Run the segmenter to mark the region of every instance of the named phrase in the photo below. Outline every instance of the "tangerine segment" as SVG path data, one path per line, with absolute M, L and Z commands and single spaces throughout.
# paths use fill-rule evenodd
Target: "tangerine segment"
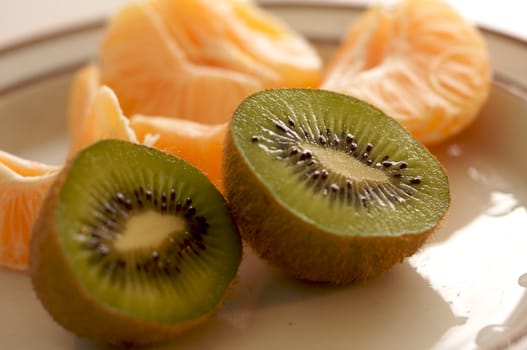
M 92 99 L 91 92 L 86 88 L 86 103 L 92 102 L 88 106 L 86 115 L 71 115 L 70 120 L 77 123 L 70 126 L 71 134 L 71 140 L 69 152 L 69 158 L 73 157 L 82 149 L 99 140 L 106 139 L 119 139 L 137 143 L 137 137 L 129 125 L 129 121 L 123 114 L 119 105 L 119 101 L 112 90 L 106 86 L 99 86 Z
M 76 72 L 70 91 L 68 103 L 67 120 L 67 124 L 70 135 L 70 141 L 73 142 L 82 137 L 84 131 L 83 127 L 85 119 L 90 112 L 90 110 L 100 85 L 100 76 L 98 67 L 94 64 L 88 64 Z
M 250 0 L 225 0 L 221 1 L 199 0 L 154 0 L 150 3 L 158 12 L 166 25 L 172 39 L 178 43 L 190 61 L 198 65 L 212 66 L 245 74 L 255 77 L 267 87 L 297 86 L 304 87 L 313 87 L 318 85 L 320 79 L 321 61 L 314 49 L 305 39 L 276 17 L 265 11 Z
M 148 139 L 150 135 L 154 135 L 158 138 L 152 143 L 152 146 L 181 158 L 184 159 L 204 172 L 207 176 L 216 186 L 221 192 L 223 189 L 223 179 L 221 165 L 223 150 L 223 143 L 227 129 L 228 123 L 213 125 L 208 125 L 186 120 L 173 118 L 136 115 L 130 119 L 130 125 L 139 139 Z
M 59 167 L 48 165 L 42 163 L 26 160 L 6 152 L 0 151 L 0 265 L 6 267 L 17 270 L 26 270 L 28 266 L 28 260 L 29 244 L 33 225 L 40 209 L 44 197 L 60 169 Z
M 373 104 L 396 119 L 425 144 L 437 143 L 460 132 L 474 120 L 489 94 L 491 79 L 491 67 L 487 46 L 480 32 L 462 17 L 448 4 L 439 0 L 405 0 L 390 8 L 377 6 L 370 9 L 350 28 L 342 44 L 330 62 L 320 87 L 349 94 Z
M 161 115 L 192 120 L 209 124 L 221 124 L 229 120 L 235 108 L 247 96 L 257 90 L 273 86 L 304 85 L 316 86 L 320 79 L 321 64 L 317 54 L 298 34 L 260 10 L 252 2 L 231 0 L 215 1 L 186 0 L 182 1 L 152 0 L 127 5 L 113 17 L 103 39 L 100 54 L 102 83 L 110 86 L 118 96 L 125 114 Z

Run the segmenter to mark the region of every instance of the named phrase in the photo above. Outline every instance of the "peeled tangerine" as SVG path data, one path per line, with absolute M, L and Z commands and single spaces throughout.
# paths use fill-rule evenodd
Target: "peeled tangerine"
M 223 141 L 227 128 L 227 123 L 212 125 L 204 124 L 184 119 L 159 116 L 153 116 L 135 115 L 129 118 L 124 115 L 120 105 L 120 101 L 111 88 L 101 85 L 98 66 L 91 64 L 77 72 L 71 89 L 68 120 L 70 136 L 70 158 L 77 154 L 79 150 L 101 139 L 113 138 L 148 145 L 184 159 L 204 172 L 219 190 L 223 190 L 223 183 L 221 169 L 221 159 L 223 147 Z
M 101 82 L 114 90 L 126 115 L 157 115 L 187 119 L 206 124 L 222 124 L 230 119 L 235 108 L 246 96 L 260 89 L 275 87 L 316 87 L 320 83 L 321 61 L 317 53 L 306 40 L 283 23 L 248 0 L 223 0 L 219 1 L 201 0 L 150 0 L 127 5 L 113 17 L 105 34 L 100 51 Z
M 355 96 L 374 105 L 396 119 L 424 144 L 437 143 L 460 132 L 474 120 L 489 94 L 491 79 L 491 68 L 488 51 L 484 40 L 476 28 L 465 20 L 450 5 L 438 0 L 405 0 L 391 8 L 373 7 L 360 17 L 349 30 L 343 43 L 330 62 L 321 87 Z

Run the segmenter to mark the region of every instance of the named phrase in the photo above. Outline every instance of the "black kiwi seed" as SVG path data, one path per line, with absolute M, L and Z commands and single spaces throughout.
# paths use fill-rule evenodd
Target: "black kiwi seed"
M 151 201 L 153 196 L 151 191 L 147 190 L 146 192 L 145 190 L 145 198 L 147 201 Z
M 418 185 L 416 184 L 421 184 L 421 180 L 422 182 L 421 178 L 417 177 L 410 179 L 410 183 L 414 184 Z
M 311 151 L 307 150 L 305 150 L 305 151 L 301 153 L 300 158 L 300 160 L 304 160 L 309 159 L 313 156 L 312 155 Z
M 152 253 L 152 257 L 153 261 L 158 261 L 160 257 L 159 258 L 159 253 L 157 251 L 153 251 Z

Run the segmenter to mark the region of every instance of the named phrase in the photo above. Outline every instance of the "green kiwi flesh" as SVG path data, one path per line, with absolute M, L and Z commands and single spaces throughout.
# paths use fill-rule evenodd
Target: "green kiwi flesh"
M 433 155 L 394 120 L 372 106 L 352 97 L 321 90 L 290 89 L 263 90 L 245 99 L 235 112 L 226 140 L 223 164 L 226 196 L 240 229 L 242 237 L 259 255 L 299 278 L 313 281 L 343 284 L 380 274 L 416 251 L 439 224 L 449 208 L 450 199 L 448 179 L 443 168 Z
M 98 142 L 83 151 L 66 166 L 48 193 L 34 228 L 30 251 L 30 274 L 35 291 L 44 306 L 58 323 L 78 335 L 99 342 L 119 346 L 142 345 L 164 341 L 205 320 L 218 309 L 237 273 L 242 253 L 241 239 L 223 197 L 201 172 L 184 161 L 154 149 L 123 141 L 107 140 Z

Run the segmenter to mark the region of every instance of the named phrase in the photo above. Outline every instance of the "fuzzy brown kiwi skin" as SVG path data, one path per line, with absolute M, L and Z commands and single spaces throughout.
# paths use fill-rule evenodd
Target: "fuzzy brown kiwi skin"
M 446 214 L 439 221 L 437 225 L 421 233 L 396 236 L 373 237 L 359 236 L 344 237 L 323 230 L 301 219 L 274 199 L 272 194 L 252 172 L 235 145 L 231 128 L 226 136 L 223 163 L 225 194 L 231 208 L 232 214 L 239 226 L 241 236 L 258 255 L 272 264 L 301 280 L 341 285 L 378 276 L 417 251 L 440 225 Z
M 149 345 L 166 341 L 207 320 L 221 307 L 222 301 L 209 313 L 197 319 L 172 325 L 152 322 L 134 318 L 102 304 L 86 293 L 76 279 L 70 265 L 61 250 L 55 226 L 56 219 L 55 215 L 59 194 L 71 165 L 71 161 L 61 172 L 50 188 L 33 228 L 30 250 L 29 272 L 34 290 L 41 303 L 56 322 L 66 329 L 81 337 L 89 339 L 97 343 L 106 344 L 119 347 L 132 347 Z

